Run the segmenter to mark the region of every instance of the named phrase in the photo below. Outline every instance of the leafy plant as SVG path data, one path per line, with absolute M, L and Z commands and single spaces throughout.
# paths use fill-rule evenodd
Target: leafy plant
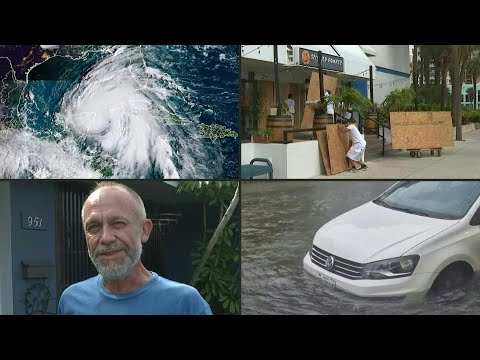
M 198 281 L 194 284 L 210 305 L 214 314 L 239 314 L 240 308 L 240 212 L 236 209 L 227 224 L 222 230 L 213 248 L 209 254 L 206 262 L 198 274 Z M 204 204 L 204 232 L 203 236 L 192 253 L 192 264 L 198 268 L 208 248 L 212 236 L 217 228 L 236 193 L 238 181 L 181 181 L 177 188 L 177 192 L 189 192 L 196 198 L 202 200 Z M 219 216 L 218 220 L 207 217 L 208 209 L 217 208 Z
M 440 89 L 438 86 L 430 85 L 417 88 L 417 92 L 412 88 L 396 89 L 387 95 L 382 103 L 378 108 L 379 113 L 382 120 L 387 123 L 391 112 L 415 111 L 415 93 L 417 96 L 417 111 L 441 111 L 441 106 L 439 101 L 440 97 Z
M 265 95 L 260 87 L 256 87 L 256 92 L 253 96 L 250 102 L 250 104 L 247 112 L 251 118 L 253 124 L 253 128 L 257 128 L 263 114 L 264 106 L 265 108 L 266 100 Z
M 330 95 L 325 98 L 325 102 L 323 106 L 331 102 L 340 113 L 342 117 L 345 117 L 347 111 L 350 112 L 358 112 L 361 117 L 365 117 L 366 113 L 372 109 L 372 104 L 369 99 L 362 96 L 360 92 L 356 89 L 348 87 L 344 87 L 339 95 Z
M 277 109 L 277 115 L 284 116 L 290 116 L 291 113 L 290 112 L 287 104 L 285 101 L 281 101 L 279 106 Z
M 480 122 L 480 110 L 478 110 L 467 108 L 465 108 L 461 110 L 462 114 L 462 125 L 465 125 L 471 123 L 476 123 Z
M 273 129 L 271 128 L 267 128 L 265 129 L 258 129 L 253 132 L 253 135 L 268 137 L 273 137 L 274 133 Z

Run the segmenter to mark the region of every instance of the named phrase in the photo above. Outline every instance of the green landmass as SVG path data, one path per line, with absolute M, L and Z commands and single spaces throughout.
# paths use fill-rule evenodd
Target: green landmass
M 226 128 L 225 126 L 216 124 L 208 125 L 204 124 L 200 124 L 196 126 L 200 129 L 200 135 L 203 136 L 210 138 L 212 141 L 216 141 L 218 138 L 222 138 L 229 137 L 237 138 L 238 134 L 238 133 L 232 130 Z

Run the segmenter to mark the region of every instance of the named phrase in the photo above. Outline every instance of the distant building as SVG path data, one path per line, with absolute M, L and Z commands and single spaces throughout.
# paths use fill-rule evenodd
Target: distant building
M 396 89 L 406 88 L 410 86 L 410 64 L 409 45 L 359 45 L 376 67 L 376 76 L 374 80 L 374 102 L 378 104 L 382 103 L 386 96 L 391 92 Z

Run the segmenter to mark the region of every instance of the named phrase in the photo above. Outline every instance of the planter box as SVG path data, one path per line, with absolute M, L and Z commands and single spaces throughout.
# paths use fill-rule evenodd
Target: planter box
M 270 143 L 271 141 L 271 137 L 269 136 L 256 135 L 252 135 L 252 142 L 257 143 Z

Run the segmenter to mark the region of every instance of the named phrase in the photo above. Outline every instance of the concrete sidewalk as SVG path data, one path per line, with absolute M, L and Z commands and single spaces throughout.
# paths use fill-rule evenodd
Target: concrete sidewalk
M 395 150 L 390 150 L 385 153 L 385 156 L 366 162 L 368 168 L 366 171 L 346 172 L 330 176 L 322 175 L 314 177 L 314 179 L 399 179 L 403 178 L 424 179 L 480 179 L 480 130 L 477 130 L 463 135 L 464 141 L 455 141 L 453 146 L 443 148 L 441 157 L 437 157 L 437 151 L 432 157 L 429 151 L 422 151 L 422 158 L 411 158 L 409 151 Z

